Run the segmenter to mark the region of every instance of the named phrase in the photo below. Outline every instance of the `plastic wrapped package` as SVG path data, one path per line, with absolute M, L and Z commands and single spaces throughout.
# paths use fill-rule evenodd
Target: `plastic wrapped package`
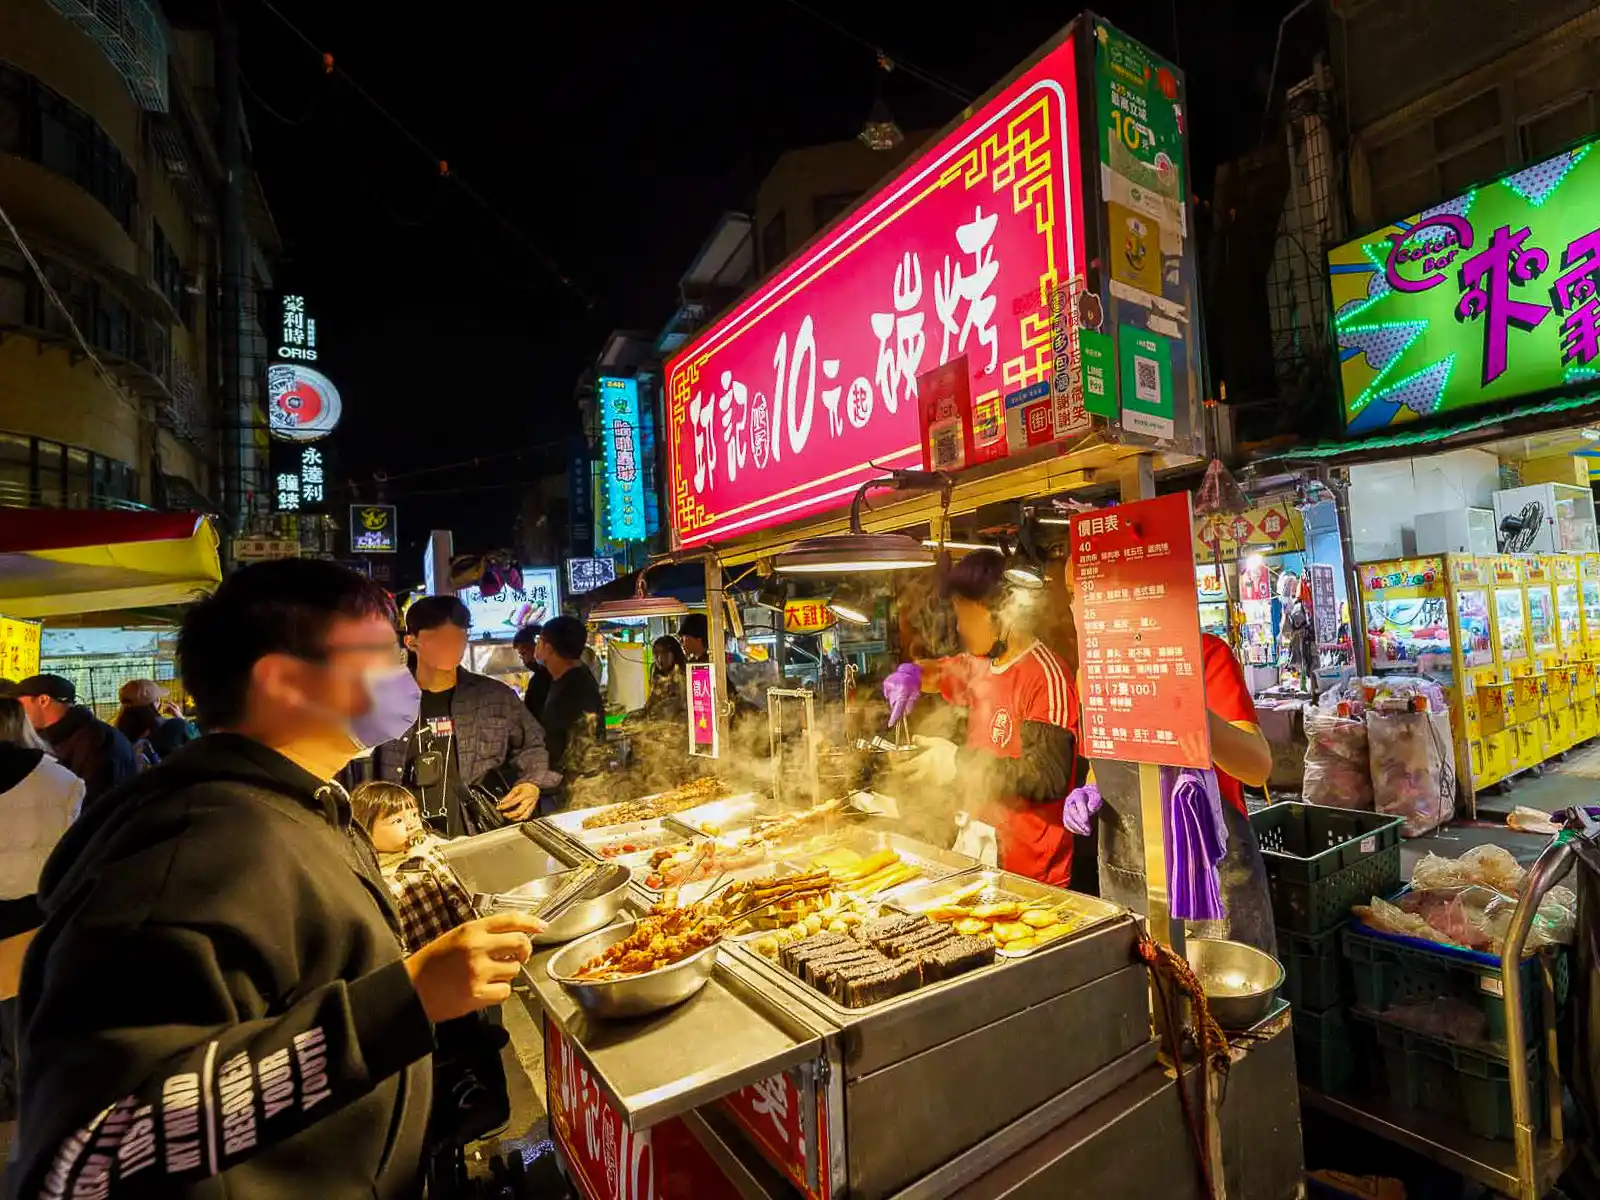
M 1376 811 L 1404 818 L 1403 832 L 1408 838 L 1423 835 L 1445 824 L 1453 817 L 1456 774 L 1448 711 L 1387 712 L 1369 709 L 1366 718 L 1369 746 L 1369 758 Z
M 1525 870 L 1507 849 L 1492 843 L 1470 848 L 1454 859 L 1430 853 L 1423 856 L 1413 869 L 1411 884 L 1413 891 L 1450 891 L 1475 886 L 1487 888 L 1505 896 L 1514 897 L 1519 893 L 1525 878 Z
M 1304 711 L 1304 728 L 1307 740 L 1302 796 L 1305 803 L 1370 811 L 1374 809 L 1374 795 L 1369 759 L 1368 736 L 1365 721 L 1337 716 L 1316 706 L 1307 705 Z

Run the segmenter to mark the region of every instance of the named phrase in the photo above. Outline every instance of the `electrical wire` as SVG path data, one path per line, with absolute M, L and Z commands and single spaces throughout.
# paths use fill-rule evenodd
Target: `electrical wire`
M 800 0 L 785 0 L 794 8 L 843 37 L 873 51 L 886 70 L 898 69 L 961 102 L 963 106 L 970 106 L 976 97 L 959 86 L 884 49 L 882 45 L 855 32 Z
M 315 117 L 318 106 L 318 96 L 313 96 L 310 106 L 304 116 L 297 118 L 286 116 L 265 99 L 241 70 L 238 74 L 242 88 L 263 111 L 285 125 L 293 128 L 303 126 L 308 123 Z
M 46 275 L 21 233 L 4 207 L 0 205 L 0 218 L 53 306 L 65 320 L 82 353 L 93 366 L 116 398 L 136 416 L 142 416 L 141 408 L 124 393 L 122 386 L 104 365 L 83 334 L 69 310 Z
M 530 234 L 491 205 L 482 194 L 460 177 L 443 156 L 439 155 L 398 118 L 343 67 L 338 66 L 333 57 L 296 25 L 270 0 L 259 0 L 260 4 L 317 56 L 326 74 L 337 75 L 414 147 L 429 159 L 441 177 L 452 182 L 505 232 L 515 240 L 550 274 L 581 302 L 586 312 L 595 313 L 600 302 L 576 282 Z

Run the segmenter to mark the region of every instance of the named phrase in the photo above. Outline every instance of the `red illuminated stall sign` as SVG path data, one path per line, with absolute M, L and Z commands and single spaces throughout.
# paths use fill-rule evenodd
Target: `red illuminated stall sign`
M 816 1187 L 808 1183 L 807 1145 L 802 1117 L 804 1094 L 789 1072 L 782 1072 L 725 1096 L 720 1103 L 772 1165 L 780 1170 L 807 1200 L 827 1200 L 831 1194 L 825 1122 L 820 1101 L 815 1123 L 819 1131 Z
M 679 548 L 724 540 L 842 506 L 862 482 L 890 468 L 916 468 L 922 455 L 918 376 L 965 355 L 970 379 L 969 464 L 1007 455 L 1005 397 L 1053 378 L 1051 296 L 1085 271 L 1075 45 L 1069 38 L 1048 51 L 972 116 L 860 205 L 740 305 L 675 356 L 667 366 L 666 420 L 672 529 Z M 1080 408 L 1079 428 L 1054 429 L 1057 439 L 1088 429 Z
M 1204 675 L 1189 497 L 1185 492 L 1078 515 L 1072 525 L 1073 608 L 1084 675 L 1083 719 L 1085 743 L 1092 758 L 1204 768 L 1211 765 L 1204 690 Z
M 547 1089 L 551 1129 L 584 1200 L 739 1200 L 740 1193 L 681 1119 L 672 1117 L 644 1131 L 634 1133 L 593 1078 L 570 1042 L 552 1023 L 545 1021 Z

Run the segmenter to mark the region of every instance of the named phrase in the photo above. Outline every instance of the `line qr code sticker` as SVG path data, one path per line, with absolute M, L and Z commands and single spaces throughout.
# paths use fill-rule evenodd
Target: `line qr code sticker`
M 1135 375 L 1135 395 L 1139 400 L 1157 404 L 1160 400 L 1160 391 L 1158 363 L 1154 359 L 1138 356 L 1133 359 Z
M 933 451 L 932 456 L 934 469 L 942 469 L 948 467 L 961 465 L 960 431 L 958 426 L 953 423 L 932 429 Z

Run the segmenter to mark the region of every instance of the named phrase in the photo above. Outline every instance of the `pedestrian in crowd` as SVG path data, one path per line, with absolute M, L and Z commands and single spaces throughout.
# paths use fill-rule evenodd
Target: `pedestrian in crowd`
M 84 807 L 92 806 L 107 793 L 139 772 L 132 744 L 122 733 L 98 718 L 90 708 L 78 704 L 74 683 L 58 674 L 36 674 L 21 681 L 15 688 L 29 719 L 58 761 L 86 783 Z
M 197 735 L 187 720 L 162 708 L 169 694 L 153 680 L 130 680 L 121 687 L 119 694 L 120 709 L 112 725 L 133 745 L 136 760 L 142 765 L 149 765 L 162 760 Z
M 373 777 L 406 784 L 418 798 L 424 819 L 435 831 L 449 837 L 477 834 L 508 821 L 528 820 L 536 808 L 541 789 L 554 789 L 562 779 L 551 767 L 543 730 L 512 689 L 500 681 L 463 669 L 471 616 L 464 603 L 454 596 L 426 596 L 407 609 L 405 645 L 415 659 L 413 670 L 422 694 L 419 719 L 398 738 L 379 747 L 373 755 Z
M 709 626 L 707 616 L 701 613 L 691 613 L 683 618 L 678 629 L 678 639 L 689 663 L 701 663 L 710 661 L 709 654 Z
M 360 574 L 321 560 L 290 559 L 244 567 L 187 612 L 178 643 L 182 683 L 208 733 L 79 817 L 49 860 L 38 889 L 46 920 L 26 958 L 20 1000 L 23 1025 L 19 1133 L 10 1150 L 12 1196 L 74 1195 L 346 1200 L 419 1196 L 435 1025 L 503 1002 L 541 926 L 518 914 L 471 921 L 406 957 L 388 890 L 367 837 L 352 824 L 350 798 L 331 779 L 354 753 L 400 734 L 414 722 L 420 694 L 401 653 L 387 593 Z
M 552 677 L 538 660 L 537 650 L 541 626 L 534 624 L 518 628 L 513 638 L 513 645 L 524 668 L 529 671 L 530 677 L 523 698 L 525 706 L 537 721 L 549 692 Z
M 7 832 L 0 844 L 0 1121 L 15 1120 L 17 1095 L 17 980 L 24 952 L 43 919 L 36 897 L 39 876 L 50 853 L 76 815 L 84 793 L 84 782 L 54 760 L 31 725 L 19 700 L 0 696 L 0 822 Z
M 538 649 L 540 660 L 552 678 L 549 694 L 540 715 L 552 766 L 570 782 L 590 769 L 589 758 L 593 746 L 605 738 L 605 702 L 594 674 L 584 664 L 583 656 L 588 638 L 584 624 L 575 617 L 559 616 L 543 625 Z M 570 795 L 560 799 L 569 802 Z

